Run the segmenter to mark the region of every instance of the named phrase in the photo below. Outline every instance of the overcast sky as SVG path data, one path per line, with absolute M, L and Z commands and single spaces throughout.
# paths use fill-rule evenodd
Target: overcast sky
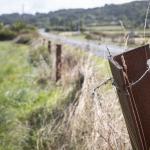
M 21 13 L 23 9 L 23 5 L 24 5 L 24 9 L 25 13 L 45 12 L 53 11 L 55 10 L 67 8 L 89 8 L 102 6 L 106 4 L 114 3 L 117 4 L 129 2 L 134 0 L 0 0 L 0 14 L 4 13 L 8 13 L 17 12 Z

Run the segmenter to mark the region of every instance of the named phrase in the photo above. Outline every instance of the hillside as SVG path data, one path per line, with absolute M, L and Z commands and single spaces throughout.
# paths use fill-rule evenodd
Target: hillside
M 72 26 L 77 25 L 75 26 L 82 25 L 114 25 L 119 24 L 119 20 L 122 20 L 125 24 L 126 26 L 131 27 L 137 27 L 143 26 L 145 17 L 145 15 L 148 5 L 148 1 L 136 1 L 132 2 L 119 5 L 113 5 L 115 4 L 107 5 L 103 6 L 105 7 L 100 7 L 89 9 L 68 9 L 60 10 L 53 12 L 45 13 L 37 13 L 34 15 L 29 14 L 25 14 L 21 15 L 17 13 L 13 14 L 4 14 L 0 16 L 0 21 L 4 22 L 6 24 L 10 24 L 15 21 L 20 20 L 42 27 L 47 26 Z M 148 23 L 150 23 L 150 17 L 149 15 Z
M 48 14 L 38 13 L 34 15 L 29 14 L 25 14 L 21 15 L 17 13 L 13 14 L 4 14 L 0 16 L 0 21 L 4 22 L 6 24 L 10 24 L 15 21 L 19 20 L 23 20 L 28 23 L 34 24 L 40 26 L 50 26 L 48 25 L 55 26 L 71 26 L 75 24 L 91 25 L 95 24 L 102 25 L 106 25 L 104 24 L 110 25 L 119 24 L 119 20 L 121 20 L 125 22 L 126 26 L 143 26 L 146 10 L 148 6 L 148 1 L 135 1 L 133 2 L 127 3 L 120 5 L 116 5 L 112 4 L 110 5 L 106 5 L 103 7 L 99 7 L 91 9 L 68 9 L 60 10 L 53 12 L 49 12 Z M 150 22 L 149 19 L 148 22 Z

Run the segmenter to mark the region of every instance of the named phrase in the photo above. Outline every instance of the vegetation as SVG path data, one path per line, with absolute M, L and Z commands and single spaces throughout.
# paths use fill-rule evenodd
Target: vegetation
M 94 56 L 89 56 L 89 54 L 82 52 L 78 49 L 76 49 L 63 45 L 63 57 L 62 76 L 61 80 L 56 84 L 53 79 L 53 64 L 52 66 L 53 57 L 50 57 L 46 47 L 41 46 L 40 40 L 35 42 L 36 48 L 9 42 L 0 42 L 0 66 L 1 70 L 0 75 L 0 147 L 1 150 L 43 150 L 72 149 L 74 150 L 79 149 L 83 150 L 86 149 L 99 149 L 99 147 L 106 149 L 112 148 L 113 150 L 117 146 L 118 149 L 122 148 L 129 149 L 130 145 L 124 121 L 116 98 L 112 90 L 109 85 L 94 93 L 91 92 L 97 82 L 107 77 L 107 71 L 106 67 L 107 62 Z M 100 119 L 99 113 L 103 113 Z M 108 122 L 111 126 L 105 126 Z M 107 98 L 107 102 L 102 97 Z
M 67 45 L 63 45 L 62 58 L 61 80 L 56 83 L 54 79 L 55 67 L 53 62 L 55 61 L 53 45 L 50 54 L 41 39 L 37 39 L 33 42 L 33 38 L 37 37 L 36 29 L 33 25 L 46 28 L 46 32 L 53 30 L 62 31 L 90 31 L 79 34 L 72 32 L 71 38 L 82 40 L 87 39 L 96 39 L 100 41 L 102 37 L 109 36 L 114 40 L 113 33 L 124 36 L 122 29 L 118 24 L 120 19 L 124 22 L 126 27 L 133 28 L 138 23 L 139 26 L 143 26 L 144 19 L 148 1 L 138 1 L 120 5 L 107 5 L 100 8 L 86 9 L 64 10 L 42 14 L 31 15 L 27 14 L 19 15 L 20 14 L 1 15 L 0 18 L 4 23 L 0 23 L 0 74 L 0 150 L 58 150 L 62 149 L 69 150 L 78 150 L 105 149 L 118 150 L 131 149 L 131 147 L 125 124 L 118 100 L 111 84 L 105 85 L 96 90 L 94 90 L 98 83 L 110 77 L 109 73 L 108 62 L 93 55 Z M 3 42 L 7 40 L 14 40 L 12 41 Z M 66 34 L 64 32 L 58 34 Z M 32 42 L 31 46 L 28 45 Z
M 36 144 L 36 136 L 34 130 L 30 129 L 31 124 L 28 123 L 36 120 L 36 127 L 42 125 L 42 122 L 39 122 L 41 118 L 40 115 L 51 108 L 46 106 L 54 106 L 57 101 L 62 95 L 60 88 L 53 88 L 50 90 L 42 87 L 37 83 L 38 77 L 38 72 L 36 73 L 34 72 L 35 68 L 28 62 L 29 51 L 30 47 L 22 45 L 17 45 L 13 43 L 9 42 L 0 42 L 0 61 L 1 59 L 0 65 L 1 69 L 0 74 L 0 128 L 0 150 L 17 150 L 35 149 Z M 34 116 L 38 116 L 35 119 Z
M 16 37 L 16 33 L 11 30 L 8 28 L 3 28 L 1 29 L 0 30 L 0 41 L 11 40 L 15 38 Z
M 2 23 L 0 23 L 0 41 L 4 41 L 11 40 L 15 39 L 16 43 L 29 44 L 34 37 L 38 36 L 36 32 L 36 28 L 30 25 L 28 25 L 20 21 L 14 23 L 13 24 L 8 26 L 7 24 L 6 26 Z
M 0 131 L 0 150 L 14 150 L 18 149 L 21 150 L 25 150 L 29 149 L 36 150 L 37 148 L 38 137 L 39 131 L 43 128 L 45 128 L 47 124 L 54 120 L 52 119 L 59 116 L 63 112 L 65 108 L 74 98 L 79 88 L 78 79 L 72 82 L 69 87 L 67 85 L 65 89 L 61 86 L 56 86 L 51 79 L 51 63 L 48 52 L 45 47 L 40 46 L 38 49 L 33 49 L 31 50 L 29 46 L 15 44 L 11 42 L 0 42 L 0 65 L 1 69 L 0 76 Z
M 148 0 L 143 0 L 145 1 L 138 1 L 127 3 L 120 5 L 113 5 L 115 4 L 110 5 L 106 5 L 103 7 L 99 7 L 91 9 L 75 9 L 61 10 L 53 12 L 49 12 L 48 14 L 38 13 L 36 15 L 26 14 L 21 15 L 16 13 L 14 14 L 2 15 L 0 16 L 0 20 L 6 24 L 11 24 L 20 20 L 29 24 L 33 24 L 39 27 L 47 27 L 51 29 L 56 30 L 56 28 L 59 30 L 75 30 L 84 29 L 84 27 L 91 25 L 97 26 L 102 25 L 116 25 L 120 24 L 120 19 L 124 24 L 125 26 L 130 28 L 141 27 L 143 28 L 144 24 L 145 16 L 148 5 Z M 150 21 L 150 16 L 148 16 L 148 21 L 147 19 L 148 26 L 146 27 L 149 27 Z

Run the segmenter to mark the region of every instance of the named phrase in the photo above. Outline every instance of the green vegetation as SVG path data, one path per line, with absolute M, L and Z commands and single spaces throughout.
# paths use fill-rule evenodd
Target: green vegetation
M 50 149 L 39 143 L 39 135 L 41 131 L 45 131 L 45 128 L 49 127 L 58 119 L 64 118 L 63 117 L 64 112 L 69 105 L 75 98 L 77 93 L 81 88 L 84 79 L 83 75 L 80 74 L 75 78 L 68 79 L 67 74 L 68 68 L 75 68 L 78 61 L 73 59 L 74 55 L 66 53 L 64 60 L 65 65 L 62 85 L 56 85 L 54 81 L 51 78 L 51 60 L 48 52 L 45 47 L 41 46 L 35 49 L 28 46 L 29 45 L 16 44 L 12 42 L 0 42 L 0 69 L 1 67 L 0 76 L 0 150 L 37 150 L 37 145 L 41 146 L 40 150 L 46 150 Z M 49 141 L 47 139 L 43 139 L 42 143 L 49 144 Z M 74 58 L 79 59 L 79 55 Z M 54 140 L 52 136 L 49 140 Z M 56 142 L 52 143 L 56 146 Z M 65 67 L 67 70 L 66 72 Z
M 35 27 L 24 23 L 25 22 L 20 21 L 16 21 L 18 22 L 13 23 L 10 27 L 12 31 L 19 33 L 27 33 L 34 32 L 36 30 Z
M 115 94 L 112 90 L 111 86 L 109 85 L 97 90 L 93 94 L 93 89 L 95 89 L 96 84 L 109 77 L 106 65 L 108 62 L 95 56 L 91 56 L 83 51 L 67 45 L 63 45 L 62 72 L 61 80 L 56 83 L 52 80 L 52 72 L 54 72 L 52 65 L 52 61 L 54 61 L 53 54 L 49 55 L 46 47 L 40 46 L 40 42 L 37 41 L 39 45 L 35 48 L 25 45 L 17 44 L 10 42 L 0 42 L 0 66 L 1 70 L 0 75 L 0 150 L 56 150 L 60 149 L 75 150 L 81 149 L 82 150 L 100 149 L 101 147 L 104 149 L 116 149 L 116 141 L 118 141 L 118 148 L 128 149 L 131 146 L 129 142 L 124 143 L 124 140 L 128 140 L 127 132 Z M 96 138 L 96 143 L 95 140 L 95 135 L 99 135 Z M 111 143 L 106 142 L 112 139 Z M 111 124 L 111 126 L 106 126 L 106 124 Z M 106 140 L 100 137 L 103 136 Z
M 34 150 L 36 146 L 36 129 L 41 127 L 45 123 L 40 120 L 43 120 L 44 114 L 47 112 L 51 113 L 52 108 L 56 107 L 56 103 L 62 98 L 63 98 L 62 89 L 58 87 L 52 86 L 48 88 L 42 86 L 37 82 L 38 74 L 37 69 L 30 63 L 28 58 L 29 56 L 29 47 L 22 45 L 17 45 L 11 42 L 0 42 L 0 61 L 1 59 L 0 66 L 1 69 L 0 74 L 0 150 L 25 150 L 30 149 Z
M 16 33 L 14 32 L 8 28 L 3 28 L 1 29 L 0 30 L 0 41 L 12 40 L 13 39 L 16 37 Z
M 35 14 L 37 15 L 25 14 L 21 15 L 16 13 L 13 14 L 3 15 L 0 16 L 0 20 L 6 24 L 11 24 L 18 21 L 19 20 L 21 20 L 29 24 L 33 24 L 39 27 L 45 27 L 49 29 L 50 30 L 60 30 L 58 31 L 70 30 L 72 31 L 81 29 L 81 30 L 88 25 L 98 25 L 102 26 L 109 25 L 118 25 L 120 24 L 120 20 L 123 22 L 126 27 L 130 28 L 141 27 L 143 28 L 144 24 L 145 16 L 148 5 L 148 1 L 146 0 L 144 1 L 138 1 L 117 5 L 112 4 L 110 5 L 106 5 L 103 7 L 99 7 L 91 9 L 75 9 L 61 10 L 53 12 L 50 12 L 46 14 L 40 13 Z M 148 26 L 146 27 L 149 27 L 150 23 L 150 16 L 148 16 L 148 22 L 147 20 Z
M 13 25 L 6 26 L 2 23 L 0 23 L 0 41 L 4 41 L 16 39 L 14 38 L 19 37 L 16 40 L 17 43 L 28 44 L 34 36 L 36 34 L 36 30 L 35 27 L 34 27 L 30 25 L 28 25 L 20 21 L 18 21 L 12 24 Z

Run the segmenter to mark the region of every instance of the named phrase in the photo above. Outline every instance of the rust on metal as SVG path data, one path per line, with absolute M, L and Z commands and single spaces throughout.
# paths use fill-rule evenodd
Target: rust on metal
M 48 51 L 51 55 L 51 41 L 48 41 Z
M 150 60 L 150 50 L 149 45 L 146 45 L 123 53 L 119 55 L 112 57 L 109 58 L 110 67 L 111 69 L 114 80 L 116 86 L 119 99 L 128 130 L 132 146 L 134 150 L 149 150 L 150 148 L 150 73 L 150 69 L 148 63 L 149 58 Z
M 56 82 L 61 79 L 61 68 L 62 64 L 61 60 L 62 50 L 62 46 L 59 44 L 57 44 L 56 47 Z

